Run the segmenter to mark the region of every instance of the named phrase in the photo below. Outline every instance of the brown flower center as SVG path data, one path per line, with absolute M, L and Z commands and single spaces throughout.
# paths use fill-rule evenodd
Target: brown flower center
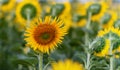
M 56 28 L 52 25 L 50 24 L 41 24 L 39 25 L 38 25 L 34 32 L 34 37 L 37 42 L 38 43 L 44 45 L 51 43 L 55 38 L 56 34 L 55 36 L 56 32 Z

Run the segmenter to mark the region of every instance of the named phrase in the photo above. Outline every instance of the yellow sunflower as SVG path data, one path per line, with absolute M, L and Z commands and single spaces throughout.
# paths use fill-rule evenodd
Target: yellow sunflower
M 52 65 L 52 69 L 55 70 L 85 70 L 82 64 L 77 63 L 79 62 L 74 62 L 71 60 L 68 59 L 64 61 L 58 61 L 57 63 L 53 63 Z
M 41 12 L 41 8 L 39 3 L 38 0 L 24 0 L 18 4 L 16 8 L 16 18 L 19 23 L 23 26 L 25 26 L 27 21 L 28 21 L 28 20 L 32 22 L 36 21 L 38 17 L 39 17 Z
M 107 37 L 107 34 L 111 33 L 111 32 L 117 36 L 119 37 L 120 36 L 120 32 L 119 28 L 110 27 L 108 28 L 107 28 L 98 32 L 98 37 L 104 37 L 106 35 Z
M 65 17 L 70 15 L 71 10 L 71 6 L 69 2 L 62 2 L 64 3 L 57 2 L 59 3 L 54 3 L 52 7 L 51 8 L 51 12 L 50 12 L 52 16 L 59 16 L 61 18 L 65 18 Z
M 104 28 L 108 28 L 112 26 L 113 26 L 114 23 L 117 19 L 117 13 L 114 11 L 109 10 L 109 11 L 106 12 L 102 18 L 101 23 L 102 21 L 103 27 Z
M 114 54 L 116 52 L 114 51 L 120 52 L 120 39 L 119 41 L 120 36 L 120 32 L 119 28 L 110 27 L 108 28 L 107 28 L 98 32 L 98 37 L 102 37 L 103 38 L 102 41 L 99 46 L 95 51 L 95 55 L 97 56 L 101 56 L 102 57 L 107 55 L 108 54 L 109 55 L 110 44 L 109 35 L 111 35 L 113 40 L 112 42 L 114 42 L 113 45 L 113 50 L 112 48 Z
M 114 27 L 116 28 L 120 28 L 120 18 L 118 18 L 113 24 Z
M 73 22 L 72 26 L 75 27 L 84 27 L 86 24 L 87 23 L 86 16 L 87 15 L 85 6 L 83 5 L 85 4 L 81 4 L 79 3 L 75 5 L 77 6 L 75 7 L 77 7 L 74 12 L 76 14 L 73 14 Z M 79 8 L 80 7 L 82 8 Z
M 66 30 L 68 31 L 72 25 L 72 18 L 70 14 L 67 18 L 66 16 L 67 19 L 63 18 L 65 19 L 61 18 L 64 22 L 65 27 L 66 25 Z
M 85 5 L 87 4 L 85 4 L 77 3 L 75 6 L 75 11 L 72 12 L 76 13 L 80 15 L 84 15 L 83 16 L 87 15 L 86 10 L 87 10 Z
M 84 27 L 86 25 L 87 21 L 86 16 L 84 15 L 77 15 L 77 14 L 73 16 L 73 22 L 72 26 L 75 27 Z
M 94 55 L 101 57 L 106 57 L 104 56 L 108 55 L 110 46 L 110 41 L 107 39 L 101 38 L 100 42 L 98 42 L 98 46 L 94 49 L 95 53 L 94 51 Z
M 66 27 L 67 30 L 71 27 L 72 23 L 72 17 L 70 11 L 71 11 L 71 7 L 69 2 L 62 2 L 64 3 L 56 2 L 58 3 L 53 3 L 53 4 L 50 11 L 50 15 L 55 16 L 53 17 L 60 16 L 58 17 L 64 21 L 67 28 Z
M 1 0 L 2 2 L 1 10 L 4 12 L 6 12 L 10 11 L 14 8 L 16 1 L 17 0 Z
M 96 3 L 92 2 L 89 2 L 85 4 L 85 6 L 87 10 L 87 15 L 90 11 L 92 15 L 91 18 L 92 21 L 99 21 L 100 19 L 104 14 L 108 8 L 107 4 L 104 2 L 94 2 Z
M 43 53 L 48 53 L 53 50 L 57 47 L 57 44 L 60 44 L 62 41 L 64 35 L 66 35 L 66 27 L 65 27 L 63 22 L 56 18 L 55 18 L 53 21 L 51 17 L 46 17 L 44 21 L 40 20 L 40 22 L 32 23 L 31 23 L 29 28 L 27 28 L 25 35 L 26 38 L 25 39 L 28 45 L 32 46 L 30 47 L 37 51 L 39 51 Z

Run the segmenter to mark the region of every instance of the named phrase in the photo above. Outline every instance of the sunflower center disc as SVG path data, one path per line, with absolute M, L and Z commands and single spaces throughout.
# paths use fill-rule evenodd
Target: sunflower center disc
M 55 29 L 52 25 L 46 24 L 42 24 L 40 25 L 36 28 L 36 29 L 34 33 L 34 37 L 37 42 L 38 43 L 44 45 L 51 43 L 53 41 L 54 41 L 56 35 L 55 34 L 56 30 Z
M 109 22 L 111 18 L 111 15 L 108 13 L 107 13 L 103 16 L 102 21 L 102 23 L 105 24 Z
M 9 0 L 2 0 L 2 4 L 4 5 L 9 3 Z M 1 1 L 0 0 L 0 2 L 1 2 Z
M 29 15 L 29 19 L 33 19 L 36 15 L 37 12 L 35 6 L 34 6 L 31 4 L 27 4 L 23 6 L 21 10 L 21 14 L 23 18 L 27 20 L 28 18 Z
M 94 15 L 95 15 L 99 13 L 101 9 L 101 5 L 99 4 L 91 4 L 93 5 L 89 6 L 87 13 L 91 12 L 93 16 Z
M 48 33 L 43 33 L 41 36 L 42 39 L 46 40 L 50 38 L 50 34 Z

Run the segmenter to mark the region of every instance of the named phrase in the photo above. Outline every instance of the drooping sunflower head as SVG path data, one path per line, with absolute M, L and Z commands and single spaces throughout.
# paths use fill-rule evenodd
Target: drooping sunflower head
M 113 38 L 118 39 L 119 35 L 120 37 L 120 32 L 119 28 L 109 27 L 110 28 L 105 28 L 105 29 L 98 32 L 98 37 L 104 37 L 108 39 L 108 36 L 111 34 Z
M 103 16 L 105 11 L 106 11 L 108 7 L 106 3 L 102 2 L 97 3 L 87 2 L 89 3 L 85 3 L 87 4 L 85 5 L 87 9 L 87 14 L 89 15 L 90 12 L 92 14 L 91 19 L 93 21 L 99 21 L 102 16 Z
M 101 21 L 103 25 L 103 28 L 108 28 L 112 26 L 113 26 L 114 23 L 117 19 L 117 13 L 114 11 L 107 11 L 102 18 Z
M 74 62 L 71 60 L 66 60 L 64 61 L 58 61 L 57 63 L 53 63 L 52 65 L 52 69 L 55 70 L 85 70 L 82 64 L 77 63 L 79 62 Z
M 12 10 L 14 8 L 16 1 L 17 0 L 0 0 L 0 1 L 2 5 L 1 4 L 1 9 L 3 12 L 7 12 Z
M 38 0 L 33 0 L 35 1 L 31 0 L 24 0 L 18 4 L 16 8 L 16 15 L 17 21 L 21 23 L 21 25 L 25 26 L 27 21 L 32 21 L 30 22 L 36 21 L 39 16 L 40 16 L 41 8 L 39 4 Z
M 60 3 L 62 2 L 55 3 L 53 4 L 50 10 L 50 15 L 54 17 L 59 16 L 59 18 L 64 20 L 66 27 L 67 25 L 67 30 L 71 27 L 72 23 L 71 19 L 72 19 L 70 11 L 71 9 L 70 3 L 68 1 L 66 2 Z
M 114 27 L 117 28 L 119 27 L 120 29 L 120 19 L 117 19 L 113 24 Z
M 109 52 L 110 42 L 109 40 L 101 37 L 102 38 L 98 38 L 100 39 L 96 42 L 96 45 L 94 49 L 94 55 L 101 57 L 106 57 L 104 56 L 108 55 Z
M 118 28 L 111 27 L 107 28 L 98 32 L 98 37 L 102 37 L 101 41 L 103 42 L 99 45 L 101 46 L 99 48 L 98 46 L 98 51 L 99 49 L 100 48 L 107 48 L 102 50 L 102 51 L 106 51 L 106 55 L 107 53 L 109 56 L 109 52 L 110 44 L 114 45 L 113 46 L 112 51 L 113 49 L 113 53 L 115 53 L 115 51 L 119 51 L 120 43 L 120 32 L 119 28 Z M 111 44 L 109 39 L 111 37 Z M 99 54 L 95 54 L 98 56 L 99 56 Z M 102 47 L 105 46 L 106 43 L 106 47 Z M 105 54 L 105 52 L 102 53 Z M 101 54 L 100 53 L 100 55 L 101 55 Z
M 52 16 L 59 16 L 60 18 L 64 18 L 68 16 L 69 14 L 70 16 L 71 8 L 70 3 L 69 2 L 66 2 L 62 3 L 54 3 L 51 8 L 50 13 Z
M 73 15 L 73 22 L 72 26 L 75 27 L 84 27 L 85 26 L 87 22 L 86 17 L 85 15 L 75 14 L 77 15 Z
M 73 17 L 72 21 L 73 19 L 73 25 L 71 26 L 76 27 L 84 27 L 86 24 L 87 23 L 86 18 L 87 18 L 86 15 L 87 15 L 86 11 L 86 7 L 84 5 L 86 4 L 75 3 L 75 9 L 72 10 L 74 10 L 73 13 L 74 11 Z M 80 7 L 82 8 L 79 8 Z
M 63 22 L 56 18 L 54 20 L 50 17 L 46 17 L 44 21 L 40 20 L 40 22 L 32 23 L 30 25 L 25 32 L 26 32 L 25 35 L 26 38 L 25 39 L 26 41 L 31 47 L 32 48 L 37 51 L 39 51 L 43 53 L 48 53 L 53 50 L 57 47 L 57 44 L 60 44 L 62 41 L 63 37 L 66 33 L 66 27 Z
M 86 10 L 87 10 L 85 4 L 79 3 L 80 2 L 76 3 L 75 2 L 75 6 L 73 10 L 75 10 L 73 12 L 83 16 L 87 15 Z

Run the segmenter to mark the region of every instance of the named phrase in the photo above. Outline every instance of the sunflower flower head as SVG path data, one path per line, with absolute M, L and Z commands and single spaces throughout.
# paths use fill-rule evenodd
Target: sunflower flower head
M 110 44 L 109 40 L 101 37 L 101 39 L 100 37 L 96 44 L 96 47 L 94 49 L 95 53 L 94 51 L 94 55 L 101 57 L 106 57 L 104 56 L 108 55 Z
M 86 7 L 84 5 L 86 4 L 82 4 L 78 2 L 79 3 L 75 3 L 75 8 L 72 10 L 76 10 L 72 12 L 74 12 L 73 16 L 73 20 L 72 18 L 73 22 L 72 26 L 75 27 L 84 27 L 86 24 L 87 23 L 86 18 L 87 13 L 86 12 Z M 79 8 L 80 7 L 82 8 Z
M 16 0 L 0 0 L 0 2 L 2 5 L 1 4 L 1 9 L 3 12 L 7 12 L 12 10 L 15 6 Z
M 105 57 L 103 56 L 109 55 L 110 44 L 114 45 L 113 46 L 113 47 L 112 49 L 114 54 L 117 50 L 118 53 L 120 51 L 119 46 L 120 48 L 120 32 L 119 28 L 110 27 L 108 28 L 107 28 L 98 32 L 98 37 L 101 37 L 100 41 L 101 42 L 97 44 L 99 44 L 98 48 L 97 46 L 95 50 L 95 55 L 98 56 Z M 110 37 L 111 35 L 111 40 L 109 39 Z M 110 41 L 111 41 L 111 42 L 110 43 Z
M 59 3 L 54 3 L 51 8 L 50 13 L 52 16 L 59 16 L 60 18 L 64 18 L 69 15 L 70 15 L 71 10 L 71 6 L 69 2 L 65 2 L 63 3 L 57 2 Z
M 19 25 L 25 26 L 27 22 L 27 21 L 31 21 L 32 22 L 36 21 L 38 17 L 39 17 L 41 12 L 41 8 L 39 3 L 38 0 L 33 0 L 35 1 L 31 0 L 24 0 L 19 3 L 18 4 L 16 8 L 16 17 L 17 21 L 21 24 Z
M 103 28 L 108 28 L 114 25 L 114 23 L 117 19 L 117 15 L 115 11 L 107 11 L 104 15 L 101 20 L 102 25 L 103 23 Z M 116 21 L 116 23 L 117 23 L 117 22 Z M 116 26 L 116 25 L 115 24 L 115 26 Z
M 86 16 L 84 15 L 76 14 L 74 15 L 72 21 L 73 19 L 73 23 L 72 26 L 75 27 L 84 27 L 86 25 L 87 21 Z
M 88 16 L 90 12 L 92 14 L 91 19 L 93 21 L 99 21 L 99 19 L 103 16 L 106 11 L 108 7 L 106 3 L 102 2 L 92 3 L 94 2 L 88 2 L 87 4 L 86 2 L 86 6 L 85 4 L 87 11 Z
M 72 19 L 71 15 L 70 11 L 71 13 L 71 6 L 69 2 L 67 1 L 66 1 L 62 3 L 61 2 L 53 3 L 53 4 L 50 10 L 50 15 L 54 17 L 59 16 L 60 19 L 64 20 L 66 27 L 67 25 L 67 30 L 71 27 L 72 23 L 71 19 Z
M 74 62 L 68 59 L 64 61 L 58 61 L 57 63 L 53 63 L 52 66 L 53 70 L 84 70 L 84 69 L 83 65 L 78 63 L 79 62 Z
M 120 29 L 120 19 L 117 19 L 113 24 L 114 27 L 117 28 L 119 27 Z
M 40 21 L 35 23 L 31 23 L 30 26 L 26 29 L 25 38 L 26 36 L 25 40 L 31 47 L 32 48 L 37 51 L 39 51 L 43 53 L 49 53 L 49 52 L 54 50 L 57 46 L 58 43 L 59 45 L 62 41 L 64 35 L 66 35 L 66 27 L 62 21 L 58 19 L 57 18 L 53 19 L 52 18 L 47 16 L 44 21 L 40 20 Z

